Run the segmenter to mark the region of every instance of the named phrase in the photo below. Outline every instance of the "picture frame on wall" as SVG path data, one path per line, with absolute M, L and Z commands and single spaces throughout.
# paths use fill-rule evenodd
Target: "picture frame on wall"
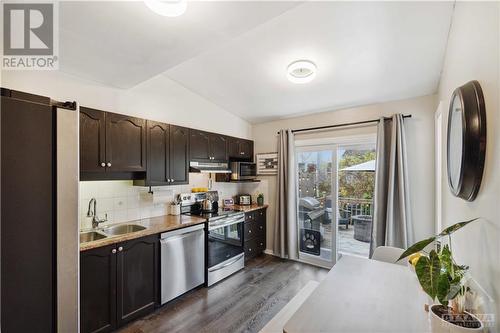
M 272 152 L 270 153 L 262 153 L 256 154 L 257 174 L 262 176 L 269 175 L 277 175 L 278 169 L 278 152 Z

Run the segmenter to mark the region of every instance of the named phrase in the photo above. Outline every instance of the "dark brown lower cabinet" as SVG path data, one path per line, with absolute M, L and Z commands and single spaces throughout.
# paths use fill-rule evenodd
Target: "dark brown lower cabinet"
M 130 321 L 151 312 L 157 304 L 158 296 L 158 270 L 159 260 L 158 256 L 159 236 L 154 235 L 82 252 L 80 256 L 80 290 L 81 332 L 110 332 Z
M 244 242 L 245 260 L 253 258 L 261 254 L 266 248 L 266 208 L 262 208 L 255 211 L 249 212 L 245 214 L 244 233 Z
M 117 259 L 117 325 L 121 326 L 132 320 L 140 317 L 154 310 L 157 302 L 158 288 L 158 271 L 159 259 L 158 254 L 159 238 L 157 234 L 153 236 L 145 237 L 119 244 Z

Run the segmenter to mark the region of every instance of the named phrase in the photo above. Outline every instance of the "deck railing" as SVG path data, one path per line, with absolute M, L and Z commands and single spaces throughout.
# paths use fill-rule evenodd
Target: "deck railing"
M 344 213 L 349 216 L 344 217 L 351 217 L 357 215 L 368 215 L 373 216 L 373 199 L 344 198 L 339 198 L 338 203 L 339 201 L 339 209 L 341 212 L 341 216 L 343 212 Z

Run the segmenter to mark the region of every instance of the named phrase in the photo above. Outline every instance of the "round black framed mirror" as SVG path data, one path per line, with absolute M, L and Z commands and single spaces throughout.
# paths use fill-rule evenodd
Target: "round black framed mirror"
M 476 197 L 479 190 L 482 178 L 484 166 L 486 146 L 486 116 L 484 98 L 480 84 L 476 81 L 470 81 L 454 91 L 451 99 L 448 118 L 447 149 L 447 159 L 448 181 L 451 192 L 456 196 L 468 201 L 473 201 Z

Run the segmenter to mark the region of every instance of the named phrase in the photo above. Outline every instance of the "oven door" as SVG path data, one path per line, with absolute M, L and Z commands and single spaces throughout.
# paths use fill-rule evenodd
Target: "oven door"
M 241 254 L 244 252 L 243 243 L 243 230 L 244 214 L 243 214 L 231 219 L 226 219 L 216 222 L 211 225 L 209 222 L 208 243 L 208 269 L 215 266 Z

